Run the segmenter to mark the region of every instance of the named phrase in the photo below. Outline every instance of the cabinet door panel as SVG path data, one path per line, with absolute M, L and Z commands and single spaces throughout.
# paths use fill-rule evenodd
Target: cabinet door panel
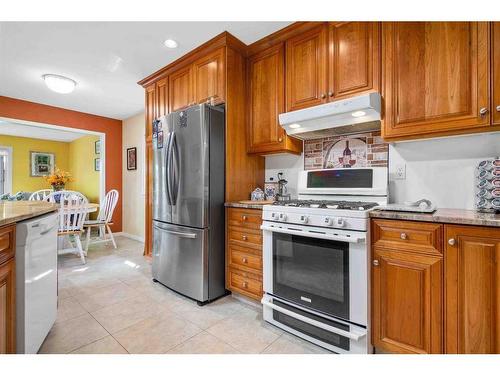
M 446 333 L 446 353 L 477 354 L 500 354 L 500 229 L 448 225 L 445 227 L 447 238 L 454 240 L 454 244 L 448 243 L 446 250 L 446 294 L 447 298 Z
M 372 287 L 373 309 L 372 321 L 373 333 L 372 342 L 375 347 L 392 352 L 407 353 L 442 353 L 442 257 L 424 256 L 379 248 L 375 248 L 374 259 L 379 264 L 372 267 L 373 283 Z
M 222 48 L 196 61 L 193 65 L 194 93 L 196 103 L 202 103 L 212 99 L 213 97 L 214 104 L 225 102 L 225 57 L 224 48 Z
M 248 66 L 249 102 L 250 113 L 249 120 L 250 124 L 249 129 L 249 151 L 258 151 L 266 149 L 281 148 L 280 144 L 283 140 L 284 132 L 283 128 L 279 125 L 278 116 L 284 109 L 284 49 L 281 44 L 255 56 L 249 57 Z
M 488 46 L 488 23 L 466 22 L 397 22 L 383 24 L 384 83 L 384 95 L 386 110 L 383 131 L 383 137 L 411 135 L 423 135 L 431 133 L 455 130 L 466 130 L 472 127 L 481 127 L 489 124 L 489 113 L 480 116 L 480 108 L 488 108 L 489 73 L 488 64 L 489 55 Z
M 327 51 L 327 32 L 326 27 L 322 26 L 290 39 L 286 43 L 286 111 L 291 111 L 316 105 L 323 103 L 327 101 L 327 74 L 328 70 Z
M 15 344 L 15 338 L 16 334 L 15 327 L 15 314 L 16 310 L 15 303 L 15 263 L 14 259 L 12 259 L 0 265 L 0 354 L 10 354 L 15 353 L 16 349 Z
M 500 125 L 500 22 L 493 22 L 492 25 L 492 76 L 492 101 L 493 123 L 499 125 Z
M 156 116 L 156 85 L 153 83 L 145 88 L 145 117 L 146 125 L 145 123 L 146 131 L 146 135 L 147 139 L 151 140 L 152 134 L 152 123 Z
M 329 52 L 330 56 L 329 73 L 329 94 L 334 100 L 348 97 L 363 92 L 380 91 L 380 24 L 376 22 L 341 22 L 329 24 Z
M 194 104 L 192 78 L 192 69 L 190 65 L 177 71 L 171 74 L 169 78 L 169 96 L 170 112 L 178 111 L 189 106 L 190 105 Z
M 168 114 L 168 77 L 166 77 L 157 81 L 156 86 L 156 96 L 157 102 L 156 113 L 156 117 L 160 117 L 164 115 Z

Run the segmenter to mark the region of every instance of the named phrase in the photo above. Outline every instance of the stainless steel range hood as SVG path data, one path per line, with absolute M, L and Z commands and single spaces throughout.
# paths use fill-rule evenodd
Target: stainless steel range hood
M 280 114 L 279 119 L 280 124 L 285 130 L 288 135 L 304 140 L 320 138 L 333 135 L 348 134 L 380 130 L 381 97 L 379 93 L 370 93 L 309 108 Z

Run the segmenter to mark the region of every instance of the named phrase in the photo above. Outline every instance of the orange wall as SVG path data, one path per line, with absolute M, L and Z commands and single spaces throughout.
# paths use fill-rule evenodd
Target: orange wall
M 113 189 L 119 190 L 120 198 L 116 207 L 113 219 L 114 220 L 113 231 L 118 232 L 122 231 L 122 125 L 122 121 L 118 120 L 75 111 L 65 109 L 7 97 L 0 96 L 0 117 L 36 122 L 101 132 L 106 134 L 105 150 L 106 154 L 105 157 L 106 191 Z

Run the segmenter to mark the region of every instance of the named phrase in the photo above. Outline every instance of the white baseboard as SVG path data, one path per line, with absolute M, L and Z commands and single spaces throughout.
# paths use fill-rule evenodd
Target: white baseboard
M 144 238 L 136 235 L 131 234 L 124 232 L 115 232 L 117 233 L 113 233 L 113 235 L 118 236 L 120 236 L 135 240 L 140 242 L 144 243 Z

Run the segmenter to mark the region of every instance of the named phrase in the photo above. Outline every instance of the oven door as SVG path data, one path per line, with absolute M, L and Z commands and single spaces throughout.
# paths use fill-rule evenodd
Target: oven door
M 300 306 L 365 326 L 367 325 L 367 265 L 366 232 L 360 232 L 268 222 L 264 222 L 262 226 L 264 238 L 264 289 L 266 293 Z

